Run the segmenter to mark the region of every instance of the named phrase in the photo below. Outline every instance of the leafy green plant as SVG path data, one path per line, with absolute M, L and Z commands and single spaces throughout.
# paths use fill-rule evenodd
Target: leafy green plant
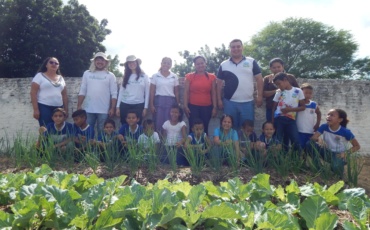
M 279 151 L 273 152 L 269 151 L 267 154 L 267 158 L 269 163 L 276 171 L 282 178 L 286 179 L 289 173 L 291 165 L 290 164 L 290 155 L 286 153 L 283 151 Z
M 139 168 L 142 164 L 144 159 L 143 153 L 139 148 L 136 141 L 132 140 L 133 141 L 128 141 L 126 147 L 126 154 L 125 152 L 126 160 L 127 164 L 130 169 L 130 173 L 131 175 L 135 175 L 139 169 Z
M 171 168 L 175 173 L 177 170 L 178 165 L 177 164 L 177 148 L 176 146 L 172 146 L 164 145 L 165 151 L 167 155 L 168 156 L 166 156 L 170 164 Z
M 189 163 L 192 173 L 195 176 L 199 176 L 202 170 L 205 166 L 205 153 L 203 153 L 201 148 L 197 146 L 188 145 L 187 147 L 183 148 L 184 149 L 185 157 Z
M 347 180 L 350 186 L 352 187 L 356 187 L 358 183 L 358 178 L 361 172 L 364 165 L 364 163 L 362 159 L 358 154 L 354 153 L 353 154 L 347 153 L 346 155 L 347 169 L 346 174 Z

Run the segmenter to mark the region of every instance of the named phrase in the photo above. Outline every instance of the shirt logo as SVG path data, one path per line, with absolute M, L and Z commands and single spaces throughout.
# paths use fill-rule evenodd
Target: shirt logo
M 250 67 L 250 63 L 246 61 L 243 63 L 243 67 Z

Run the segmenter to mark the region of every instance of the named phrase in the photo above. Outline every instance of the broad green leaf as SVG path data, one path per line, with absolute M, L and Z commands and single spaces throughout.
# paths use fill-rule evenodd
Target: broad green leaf
M 334 214 L 328 213 L 330 212 L 324 212 L 326 213 L 322 213 L 315 221 L 314 226 L 315 224 L 315 229 L 326 230 L 330 230 L 335 229 L 337 225 L 338 217 Z
M 334 194 L 334 195 L 340 191 L 340 189 L 342 189 L 344 185 L 344 182 L 342 181 L 338 181 L 338 182 L 329 187 L 327 191 L 328 191 L 333 194 Z
M 299 227 L 296 221 L 291 221 L 290 216 L 278 209 L 275 210 L 269 210 L 261 216 L 261 219 L 257 222 L 258 229 L 265 229 L 269 228 L 274 229 L 282 229 L 287 230 L 292 229 L 298 229 Z
M 188 207 L 189 211 L 189 212 L 193 212 L 193 213 L 198 211 L 197 209 L 202 202 L 205 195 L 206 195 L 206 191 L 204 186 L 202 185 L 196 185 L 198 186 L 193 186 L 189 193 L 187 198 L 188 198 L 189 201 L 186 206 Z
M 115 225 L 119 224 L 122 220 L 122 218 L 114 218 L 112 214 L 111 210 L 104 210 L 100 215 L 97 220 L 93 227 L 93 229 L 99 230 L 108 229 L 112 229 Z
M 339 199 L 339 203 L 338 205 L 339 209 L 344 210 L 348 209 L 347 208 L 347 202 L 351 199 L 349 198 L 356 197 L 364 197 L 366 193 L 365 194 L 365 189 L 361 188 L 354 188 L 350 189 L 346 189 L 341 192 L 337 195 Z
M 14 218 L 13 214 L 7 213 L 2 210 L 0 210 L 0 229 L 9 230 L 10 230 L 12 229 L 12 225 Z
M 135 194 L 133 193 L 129 193 L 124 196 L 121 196 L 115 203 L 111 205 L 108 209 L 111 210 L 111 213 L 114 218 L 119 218 L 124 216 L 127 211 L 128 206 L 130 206 L 133 202 L 135 199 Z
M 70 222 L 69 226 L 74 226 L 79 228 L 80 229 L 87 229 L 88 224 L 89 220 L 87 214 L 83 214 L 78 216 L 77 216 Z
M 272 195 L 273 193 L 273 189 L 272 191 L 270 183 L 269 181 L 270 175 L 266 174 L 256 174 L 258 175 L 254 176 L 250 182 L 256 184 L 256 189 L 260 192 L 267 193 L 265 194 Z
M 307 184 L 305 185 L 304 185 L 299 188 L 300 190 L 301 196 L 304 196 L 309 197 L 315 195 L 317 195 L 318 194 L 312 184 Z
M 323 213 L 329 212 L 328 206 L 327 205 L 325 201 L 321 196 L 315 195 L 316 196 L 309 197 L 305 199 L 302 203 L 300 207 L 300 214 L 305 220 L 308 228 L 314 228 L 315 220 Z
M 339 198 L 333 193 L 328 190 L 326 190 L 319 193 L 323 198 L 324 198 L 327 203 L 328 204 L 337 206 L 339 202 Z
M 353 197 L 349 199 L 348 204 L 348 209 L 357 222 L 361 227 L 365 227 L 366 223 L 368 219 L 368 211 L 369 211 L 365 205 L 363 200 L 361 198 L 357 197 Z
M 43 165 L 40 167 L 36 167 L 33 172 L 35 172 L 33 173 L 40 176 L 47 175 L 48 175 L 52 173 L 54 171 L 50 168 L 51 167 L 45 164 L 41 164 Z
M 149 214 L 151 213 L 152 207 L 152 199 L 147 200 L 141 199 L 143 200 L 140 200 L 138 206 L 137 205 L 138 212 L 137 210 L 139 217 L 140 215 L 141 219 L 146 219 Z M 160 219 L 159 217 L 158 221 L 158 223 Z M 133 197 L 132 199 L 134 199 Z
M 346 230 L 358 230 L 358 228 L 354 223 L 350 222 L 347 220 L 343 223 L 342 227 Z
M 298 195 L 301 192 L 299 187 L 296 181 L 294 180 L 291 181 L 291 182 L 285 189 L 287 193 L 294 193 Z
M 215 186 L 211 181 L 201 183 L 203 184 L 207 191 L 207 194 L 212 197 L 219 198 L 223 200 L 229 201 L 230 199 L 230 195 L 226 192 L 221 190 L 220 187 Z
M 280 184 L 276 190 L 275 188 L 274 195 L 274 196 L 278 198 L 279 199 L 284 202 L 286 201 L 285 192 L 281 185 Z
M 39 207 L 34 200 L 30 199 L 25 199 L 27 200 L 22 200 L 14 204 L 11 208 L 11 209 L 14 214 L 14 218 L 13 225 L 23 229 L 26 229 L 30 227 L 30 224 L 34 218 L 35 217 L 40 216 L 36 213 L 39 211 Z
M 215 201 L 205 208 L 201 216 L 204 219 L 210 218 L 225 219 L 241 219 L 241 217 L 236 211 L 236 206 L 228 202 Z
M 41 191 L 41 187 L 37 184 L 32 184 L 30 185 L 25 185 L 21 187 L 19 191 L 19 195 L 20 199 L 25 199 L 25 197 L 32 197 L 32 196 L 40 194 L 42 190 Z
M 173 184 L 169 187 L 171 192 L 179 192 L 183 193 L 184 197 L 187 197 L 189 193 L 192 188 L 192 186 L 188 183 L 190 182 L 179 182 L 181 183 L 177 183 Z

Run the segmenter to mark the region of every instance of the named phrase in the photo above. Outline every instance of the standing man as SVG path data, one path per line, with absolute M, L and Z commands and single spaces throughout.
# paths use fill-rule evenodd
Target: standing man
M 105 120 L 115 114 L 115 110 L 117 99 L 117 87 L 116 78 L 114 74 L 108 71 L 108 67 L 110 62 L 105 53 L 101 52 L 97 52 L 91 60 L 91 64 L 89 70 L 85 71 L 83 75 L 80 90 L 78 97 L 78 102 L 77 109 L 81 109 L 83 102 L 84 104 L 84 108 L 87 113 L 87 120 L 88 124 L 94 127 L 97 122 L 97 129 L 98 133 L 102 132 Z
M 229 45 L 231 57 L 220 64 L 218 73 L 217 92 L 218 106 L 220 109 L 224 108 L 224 113 L 233 116 L 233 129 L 239 129 L 244 120 L 254 120 L 254 79 L 256 79 L 257 87 L 257 94 L 256 103 L 257 107 L 261 107 L 263 102 L 263 80 L 260 68 L 256 61 L 252 58 L 243 56 L 243 45 L 241 39 L 233 39 Z M 223 84 L 224 86 L 224 98 L 221 97 Z

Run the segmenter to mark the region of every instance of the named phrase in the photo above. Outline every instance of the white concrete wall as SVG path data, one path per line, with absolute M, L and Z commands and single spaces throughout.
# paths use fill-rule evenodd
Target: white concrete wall
M 308 82 L 314 86 L 314 100 L 319 103 L 323 116 L 322 122 L 325 122 L 326 112 L 332 108 L 340 108 L 345 110 L 348 114 L 350 121 L 348 127 L 352 130 L 362 147 L 361 153 L 370 154 L 370 82 L 366 81 L 338 80 L 327 80 L 299 79 L 299 83 Z M 0 79 L 0 139 L 5 137 L 6 133 L 9 137 L 13 137 L 18 133 L 37 135 L 38 123 L 32 116 L 33 112 L 29 92 L 32 78 L 14 79 L 3 79 Z M 66 78 L 69 101 L 69 114 L 76 110 L 77 104 L 77 97 L 80 85 L 81 78 Z M 265 110 L 262 108 L 256 108 L 255 119 L 255 129 L 258 135 L 260 132 L 261 126 L 265 118 Z M 210 125 L 210 133 L 212 135 L 214 127 L 219 126 L 219 119 L 212 119 Z M 68 121 L 71 121 L 71 117 L 69 117 Z M 223 114 L 220 110 L 219 115 Z

